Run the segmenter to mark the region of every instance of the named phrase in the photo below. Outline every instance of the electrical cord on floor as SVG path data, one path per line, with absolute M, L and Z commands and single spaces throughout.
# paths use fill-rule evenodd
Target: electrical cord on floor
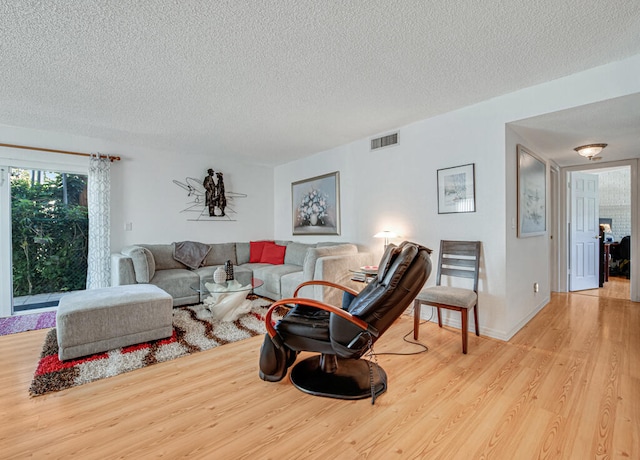
M 410 340 L 406 339 L 414 332 L 412 328 L 408 333 L 403 336 L 403 340 L 408 343 L 417 345 L 423 349 L 413 352 L 409 352 L 405 353 L 401 352 L 390 352 L 374 353 L 379 356 L 383 355 L 406 356 L 415 355 L 427 352 L 429 350 L 428 346 L 420 342 Z M 431 310 L 431 315 L 426 319 L 421 321 L 418 325 L 421 325 L 432 320 L 434 313 L 434 306 Z
M 376 353 L 373 348 L 373 340 L 371 336 L 368 332 L 364 332 L 369 336 L 368 339 L 367 350 L 363 356 L 369 367 L 369 377 L 371 389 L 371 404 L 375 405 L 376 395 L 374 379 L 374 369 L 378 370 L 378 376 L 383 386 L 386 386 L 386 379 L 384 374 L 380 373 L 380 367 L 377 360 L 377 356 L 386 355 L 406 356 L 415 355 L 427 352 L 429 350 L 428 346 L 420 342 L 408 340 L 407 337 L 414 333 L 412 328 L 408 333 L 403 336 L 403 340 L 408 343 L 417 345 L 423 348 L 419 351 L 406 353 L 396 352 L 390 352 Z M 429 321 L 433 318 L 434 309 L 432 308 L 430 317 L 420 322 L 419 326 Z

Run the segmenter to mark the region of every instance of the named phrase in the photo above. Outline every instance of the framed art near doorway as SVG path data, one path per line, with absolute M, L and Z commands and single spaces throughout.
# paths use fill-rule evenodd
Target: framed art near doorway
M 518 222 L 518 237 L 522 238 L 542 235 L 546 233 L 546 163 L 539 157 L 522 145 L 518 144 L 517 149 L 518 164 L 517 179 L 518 198 L 517 202 Z

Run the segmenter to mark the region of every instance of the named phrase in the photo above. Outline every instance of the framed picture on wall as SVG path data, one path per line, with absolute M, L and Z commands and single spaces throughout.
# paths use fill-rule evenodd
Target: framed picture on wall
M 339 172 L 335 172 L 314 177 L 292 183 L 292 217 L 293 235 L 340 235 L 340 229 Z
M 437 170 L 438 198 L 438 214 L 475 212 L 475 164 L 470 164 Z
M 542 235 L 546 233 L 546 162 L 522 145 L 517 144 L 517 180 L 518 198 L 517 202 L 518 224 L 518 237 L 522 238 Z

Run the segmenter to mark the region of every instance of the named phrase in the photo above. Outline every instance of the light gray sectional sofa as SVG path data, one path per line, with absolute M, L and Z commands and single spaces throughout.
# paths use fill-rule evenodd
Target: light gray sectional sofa
M 256 294 L 276 300 L 289 297 L 300 283 L 311 280 L 326 280 L 353 287 L 350 270 L 373 263 L 372 254 L 358 251 L 358 247 L 353 244 L 326 242 L 314 244 L 306 244 L 288 241 L 276 241 L 276 244 L 287 246 L 283 264 L 250 263 L 250 242 L 210 244 L 211 249 L 200 267 L 192 270 L 182 263 L 174 259 L 174 244 L 143 244 L 126 247 L 119 253 L 112 254 L 112 286 L 142 283 L 148 283 L 158 286 L 173 297 L 173 305 L 177 306 L 198 303 L 205 300 L 190 287 L 204 279 L 212 279 L 214 271 L 228 260 L 232 262 L 236 270 L 251 270 L 254 277 L 263 280 L 264 284 L 255 290 Z M 321 286 L 304 287 L 300 295 L 336 305 L 340 304 L 341 291 Z

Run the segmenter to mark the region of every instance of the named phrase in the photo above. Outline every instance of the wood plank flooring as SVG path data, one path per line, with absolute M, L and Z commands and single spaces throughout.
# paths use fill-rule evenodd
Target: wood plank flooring
M 539 459 L 640 458 L 640 304 L 616 298 L 579 294 L 553 294 L 551 302 L 508 343 L 469 334 L 469 355 L 461 354 L 459 331 L 428 323 L 421 326 L 421 340 L 430 347 L 429 352 L 412 356 L 380 355 L 377 359 L 389 375 L 389 389 L 372 406 L 369 400 L 345 401 L 308 396 L 295 389 L 287 379 L 277 383 L 262 382 L 256 373 L 261 336 L 60 392 L 31 399 L 27 393 L 46 330 L 26 332 L 0 338 L 0 458 L 22 458 L 143 459 L 147 458 L 284 459 L 441 459 Z M 376 343 L 376 352 L 410 352 L 418 348 L 401 340 L 412 328 L 411 316 L 404 316 Z

